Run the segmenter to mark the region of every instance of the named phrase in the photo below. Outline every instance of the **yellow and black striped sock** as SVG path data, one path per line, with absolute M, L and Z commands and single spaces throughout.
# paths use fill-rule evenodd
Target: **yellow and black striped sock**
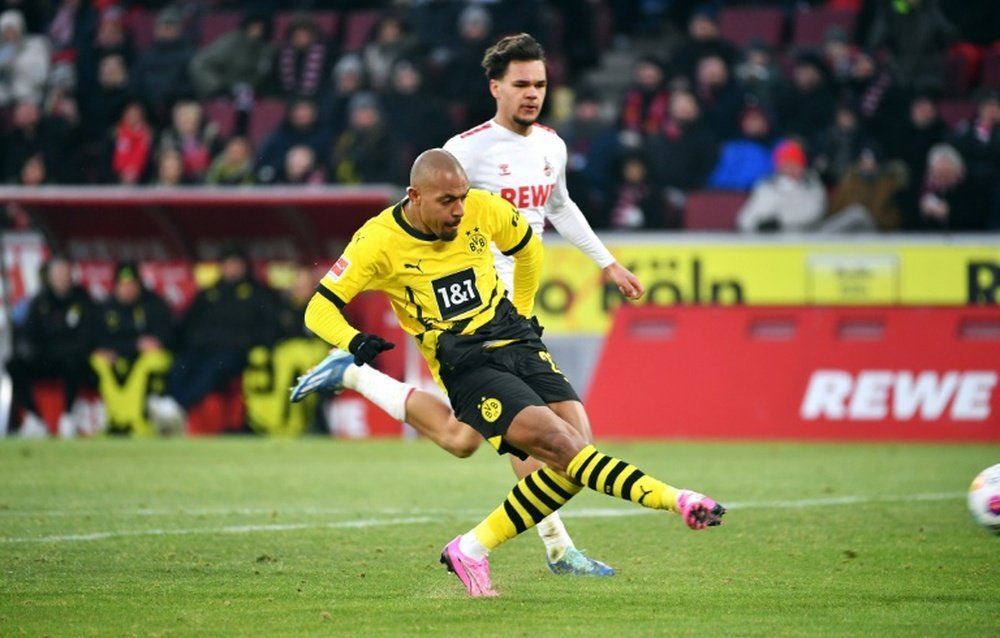
M 576 483 L 546 466 L 522 478 L 508 495 L 504 502 L 472 530 L 475 536 L 487 550 L 491 550 L 535 525 L 547 516 L 558 509 L 574 496 L 581 491 L 583 486 Z
M 569 464 L 567 470 L 569 477 L 598 492 L 632 501 L 649 508 L 677 511 L 677 503 L 678 489 L 647 475 L 633 465 L 601 453 L 592 445 L 588 445 L 575 456 Z

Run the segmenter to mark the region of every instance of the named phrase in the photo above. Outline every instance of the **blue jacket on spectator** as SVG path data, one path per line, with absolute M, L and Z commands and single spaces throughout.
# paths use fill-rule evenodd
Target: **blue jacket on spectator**
M 746 139 L 733 139 L 722 144 L 719 159 L 705 186 L 711 188 L 741 190 L 748 190 L 759 180 L 772 173 L 774 169 L 771 157 L 772 149 L 763 143 Z

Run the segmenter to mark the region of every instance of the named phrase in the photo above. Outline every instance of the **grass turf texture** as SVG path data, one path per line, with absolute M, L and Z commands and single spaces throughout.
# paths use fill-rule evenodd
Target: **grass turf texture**
M 233 439 L 201 440 L 0 441 L 0 636 L 358 635 L 635 636 L 684 635 L 989 636 L 1000 632 L 1000 540 L 977 527 L 966 512 L 964 491 L 977 471 L 1000 460 L 996 446 L 605 443 L 601 447 L 674 484 L 703 490 L 731 507 L 723 527 L 694 533 L 675 516 L 585 491 L 562 511 L 576 543 L 620 571 L 613 579 L 554 577 L 545 569 L 542 546 L 534 530 L 501 548 L 490 557 L 499 599 L 471 600 L 437 561 L 441 547 L 500 503 L 513 482 L 507 463 L 485 448 L 468 460 L 453 459 L 426 442 Z

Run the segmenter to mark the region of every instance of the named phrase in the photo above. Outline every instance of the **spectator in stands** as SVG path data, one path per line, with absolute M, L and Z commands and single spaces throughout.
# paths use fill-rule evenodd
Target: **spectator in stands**
M 818 137 L 812 164 L 826 185 L 831 186 L 839 182 L 849 167 L 853 165 L 861 149 L 870 139 L 861 126 L 858 113 L 851 103 L 841 102 L 835 107 L 833 121 Z
M 45 84 L 50 70 L 50 47 L 47 37 L 39 35 L 29 35 L 26 31 L 24 16 L 21 11 L 10 9 L 0 14 L 0 107 L 4 107 L 23 100 L 40 103 L 44 94 Z
M 738 131 L 738 117 L 746 102 L 745 94 L 742 87 L 730 77 L 729 69 L 721 57 L 714 55 L 708 55 L 701 58 L 697 65 L 693 90 L 699 102 L 704 122 L 721 138 L 728 138 Z
M 271 22 L 267 14 L 251 11 L 244 16 L 238 28 L 222 36 L 196 53 L 190 63 L 190 73 L 197 93 L 203 98 L 222 95 L 229 96 L 242 96 L 259 94 L 272 74 L 275 52 L 270 40 Z
M 827 71 L 822 60 L 818 55 L 810 53 L 801 53 L 796 58 L 790 83 L 779 105 L 777 116 L 783 134 L 797 136 L 811 145 L 815 145 L 821 132 L 829 127 L 833 119 L 834 95 L 829 83 Z
M 112 128 L 130 99 L 131 81 L 124 58 L 118 54 L 109 54 L 100 60 L 96 84 L 92 90 L 85 90 L 80 92 L 84 140 L 91 142 L 102 141 L 108 137 Z
M 265 141 L 257 161 L 257 180 L 261 183 L 270 183 L 277 179 L 283 167 L 289 150 L 294 146 L 307 146 L 312 149 L 315 157 L 321 160 L 327 156 L 332 138 L 331 130 L 319 121 L 317 106 L 313 100 L 304 97 L 292 100 L 288 106 L 286 116 L 282 123 Z
M 325 180 L 325 175 L 322 166 L 318 165 L 316 155 L 311 147 L 304 145 L 295 145 L 288 150 L 281 170 L 278 175 L 275 183 L 289 185 L 313 185 L 322 184 Z
M 761 39 L 752 39 L 743 50 L 741 60 L 735 67 L 734 76 L 736 81 L 748 96 L 753 96 L 755 103 L 761 107 L 769 114 L 773 114 L 785 89 L 785 77 L 780 67 L 775 60 L 774 54 L 770 47 Z
M 182 100 L 173 105 L 171 126 L 162 131 L 159 138 L 158 149 L 161 154 L 168 150 L 173 150 L 178 152 L 182 161 L 182 183 L 197 183 L 203 181 L 212 157 L 218 150 L 218 126 L 213 122 L 204 120 L 202 107 L 199 103 L 191 100 Z
M 826 192 L 818 176 L 807 168 L 806 154 L 802 145 L 796 140 L 784 140 L 776 148 L 772 157 L 776 173 L 760 181 L 754 186 L 749 197 L 737 214 L 737 228 L 744 232 L 802 232 L 812 230 L 825 214 L 827 199 Z
M 691 93 L 679 90 L 673 92 L 670 107 L 671 118 L 664 130 L 648 138 L 645 144 L 647 155 L 650 159 L 657 182 L 663 188 L 672 188 L 684 191 L 703 187 L 717 160 L 718 142 L 715 133 L 703 122 L 698 102 Z
M 42 116 L 41 110 L 38 104 L 29 100 L 22 100 L 16 104 L 12 117 L 12 131 L 2 138 L 3 181 L 7 183 L 17 182 L 25 164 L 30 158 L 41 157 L 46 165 L 46 172 L 51 175 L 50 165 L 57 161 L 63 151 L 66 133 L 55 119 Z
M 869 33 L 868 45 L 874 49 L 886 49 L 890 55 L 890 61 L 895 76 L 902 87 L 927 90 L 942 90 L 945 85 L 946 55 L 948 47 L 959 35 L 956 29 L 941 11 L 938 0 L 894 0 L 880 3 Z
M 408 183 L 409 168 L 418 154 L 426 149 L 436 147 L 453 134 L 446 103 L 437 95 L 424 89 L 422 72 L 411 60 L 400 60 L 394 65 L 387 89 L 382 96 L 386 128 L 390 133 L 395 154 L 392 170 L 392 181 L 399 184 Z
M 80 56 L 82 45 L 86 46 L 84 33 L 90 29 L 96 20 L 96 15 L 91 7 L 86 5 L 82 0 L 61 0 L 53 10 L 45 32 L 50 44 L 53 73 L 59 74 L 64 73 L 73 78 L 76 85 L 76 71 L 75 64 Z
M 133 185 L 141 183 L 146 176 L 151 157 L 154 133 L 149 124 L 144 107 L 140 102 L 133 100 L 127 104 L 115 128 L 110 165 L 112 179 L 120 184 Z
M 924 183 L 928 152 L 932 147 L 945 141 L 948 134 L 948 127 L 941 118 L 935 98 L 927 93 L 917 93 L 910 102 L 905 121 L 891 137 L 887 147 L 887 156 L 901 159 L 905 164 L 909 178 L 904 200 L 910 202 L 915 206 Z
M 333 86 L 322 109 L 324 114 L 323 121 L 328 122 L 333 134 L 338 134 L 347 126 L 350 100 L 357 94 L 366 90 L 367 84 L 361 59 L 357 54 L 349 53 L 339 59 L 333 69 Z
M 980 183 L 992 185 L 991 199 L 993 203 L 990 228 L 1000 228 L 1000 89 L 983 90 L 978 97 L 975 117 L 970 120 L 961 122 L 957 128 L 951 142 L 961 154 L 966 163 L 968 173 L 970 178 Z
M 328 84 L 332 54 L 325 40 L 325 36 L 316 23 L 307 13 L 293 15 L 289 21 L 284 42 L 277 51 L 273 85 L 278 94 L 286 97 L 301 96 L 310 97 L 316 100 L 322 96 Z
M 221 186 L 248 186 L 254 183 L 255 170 L 253 149 L 248 139 L 242 136 L 234 136 L 227 141 L 221 153 L 216 156 L 207 173 L 205 183 L 210 185 Z
M 650 171 L 649 163 L 641 152 L 631 151 L 622 155 L 617 162 L 615 180 L 606 216 L 608 222 L 599 226 L 622 230 L 630 230 L 674 228 L 679 226 L 678 220 L 668 220 L 667 208 L 665 200 Z
M 87 360 L 90 350 L 88 328 L 93 312 L 94 305 L 87 291 L 74 283 L 71 261 L 59 255 L 53 255 L 44 266 L 42 290 L 30 301 L 25 322 L 16 328 L 11 359 L 6 364 L 12 381 L 13 395 L 12 415 L 24 410 L 19 429 L 20 436 L 40 437 L 48 435 L 48 428 L 42 420 L 32 392 L 33 385 L 42 380 L 57 380 L 62 382 L 63 398 L 63 412 L 58 421 L 58 433 L 64 437 L 73 437 L 77 431 L 77 425 L 71 414 L 80 388 L 90 384 Z
M 459 14 L 457 22 L 458 39 L 452 38 L 452 43 L 436 63 L 441 67 L 440 75 L 443 80 L 442 92 L 449 101 L 462 107 L 461 116 L 454 126 L 455 130 L 463 130 L 493 118 L 497 106 L 490 92 L 482 89 L 483 71 L 480 63 L 487 48 L 492 44 L 493 18 L 483 6 L 469 3 Z
M 157 186 L 173 186 L 192 185 L 198 183 L 185 174 L 183 157 L 180 151 L 171 147 L 165 147 L 158 150 L 155 157 L 156 173 L 152 183 Z
M 829 72 L 832 85 L 837 95 L 842 95 L 844 89 L 851 81 L 854 53 L 854 48 L 846 32 L 839 25 L 832 25 L 825 31 L 821 52 L 822 58 Z
M 596 91 L 584 88 L 576 92 L 572 117 L 557 130 L 567 145 L 566 177 L 568 190 L 594 228 L 606 226 L 607 222 L 602 212 L 607 209 L 611 193 L 611 184 L 614 162 L 620 152 L 618 133 L 611 118 L 604 115 L 602 104 Z
M 136 426 L 130 420 L 141 414 L 146 403 L 146 391 L 150 384 L 150 374 L 165 376 L 169 365 L 169 349 L 173 331 L 173 320 L 169 306 L 161 297 L 143 285 L 137 265 L 132 262 L 122 262 L 116 265 L 110 297 L 97 306 L 92 327 L 92 352 L 90 360 L 99 382 L 98 386 L 107 411 L 109 432 L 127 431 Z M 134 406 L 115 405 L 120 401 L 126 401 L 135 400 Z M 132 396 L 127 390 L 134 390 L 139 396 Z
M 55 152 L 46 155 L 46 169 L 55 183 L 80 183 L 83 179 L 82 155 L 84 142 L 79 107 L 73 93 L 61 88 L 51 87 L 44 103 L 43 123 L 50 128 L 57 145 Z
M 78 47 L 77 60 L 78 95 L 82 102 L 87 100 L 93 91 L 97 90 L 99 73 L 104 60 L 110 56 L 118 56 L 126 69 L 130 69 L 135 61 L 135 53 L 133 44 L 125 23 L 126 13 L 120 6 L 112 5 L 100 10 L 93 33 L 88 29 L 77 35 L 86 38 Z
M 156 124 L 165 124 L 169 116 L 169 108 L 175 100 L 192 95 L 194 90 L 188 70 L 195 49 L 183 35 L 183 16 L 177 7 L 169 6 L 156 15 L 152 44 L 138 55 L 131 75 L 134 94 L 147 105 Z
M 37 154 L 26 159 L 21 168 L 17 183 L 22 186 L 40 186 L 50 182 L 43 155 Z
M 746 106 L 739 119 L 740 131 L 737 136 L 724 141 L 720 148 L 719 159 L 706 184 L 710 188 L 740 190 L 750 190 L 755 183 L 774 172 L 771 157 L 774 142 L 772 128 L 765 111 L 759 106 L 753 104 Z
M 174 363 L 167 381 L 167 392 L 162 396 L 151 396 L 149 402 L 150 415 L 161 431 L 175 431 L 181 428 L 186 419 L 186 411 L 198 403 L 210 392 L 224 388 L 241 374 L 247 362 L 247 355 L 252 347 L 259 345 L 270 346 L 278 337 L 278 303 L 274 291 L 256 280 L 252 273 L 249 257 L 237 244 L 230 244 L 224 247 L 220 256 L 220 278 L 216 283 L 199 292 L 182 318 L 177 331 Z
M 666 75 L 660 62 L 652 56 L 641 56 L 635 60 L 632 69 L 632 82 L 625 94 L 620 107 L 619 128 L 642 136 L 651 135 L 665 129 L 670 117 L 670 96 L 666 83 Z
M 398 61 L 415 57 L 417 53 L 418 43 L 411 34 L 408 24 L 400 14 L 389 13 L 382 16 L 374 25 L 368 42 L 362 49 L 361 56 L 366 76 L 372 89 L 380 92 L 385 90 L 388 86 L 393 67 Z
M 854 56 L 849 87 L 849 97 L 860 115 L 862 127 L 867 135 L 884 145 L 889 144 L 892 136 L 897 132 L 902 123 L 906 103 L 901 90 L 894 79 L 890 70 L 880 63 L 873 52 L 863 49 L 857 51 Z
M 329 164 L 332 181 L 342 184 L 387 183 L 393 178 L 392 168 L 393 164 L 392 154 L 394 150 L 390 142 L 389 134 L 384 124 L 380 106 L 376 96 L 371 93 L 361 93 L 354 96 L 350 105 L 349 126 L 334 141 Z
M 687 78 L 693 82 L 699 64 L 702 59 L 709 56 L 720 57 L 728 68 L 734 67 L 738 57 L 738 51 L 734 44 L 723 38 L 720 33 L 718 17 L 715 7 L 706 3 L 693 12 L 688 23 L 687 39 L 682 43 L 673 56 L 672 69 L 674 74 Z
M 899 160 L 882 161 L 880 149 L 873 144 L 866 144 L 859 152 L 854 163 L 846 170 L 830 196 L 828 214 L 820 226 L 820 231 L 839 233 L 851 232 L 894 231 L 901 227 L 900 195 L 906 185 L 908 177 L 905 164 Z
M 968 175 L 965 162 L 959 152 L 950 144 L 937 144 L 928 153 L 925 177 L 920 195 L 915 207 L 908 209 L 909 218 L 904 222 L 909 229 L 939 232 L 948 231 L 972 231 L 985 229 L 988 225 L 990 210 L 989 186 Z

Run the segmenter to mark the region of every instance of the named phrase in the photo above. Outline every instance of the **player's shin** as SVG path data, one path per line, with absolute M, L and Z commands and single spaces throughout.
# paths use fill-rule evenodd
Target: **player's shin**
M 634 466 L 616 458 L 603 454 L 592 445 L 587 445 L 568 464 L 567 473 L 571 478 L 596 491 L 635 502 L 649 508 L 678 512 L 678 489 L 649 476 Z
M 461 548 L 463 552 L 479 560 L 493 549 L 535 525 L 544 518 L 558 509 L 580 491 L 583 487 L 547 467 L 542 467 L 519 481 L 508 495 L 504 502 L 471 531 L 462 537 Z
M 415 387 L 397 380 L 368 365 L 350 365 L 344 372 L 344 386 L 359 393 L 394 418 L 401 421 L 406 417 L 406 400 L 415 389 Z

